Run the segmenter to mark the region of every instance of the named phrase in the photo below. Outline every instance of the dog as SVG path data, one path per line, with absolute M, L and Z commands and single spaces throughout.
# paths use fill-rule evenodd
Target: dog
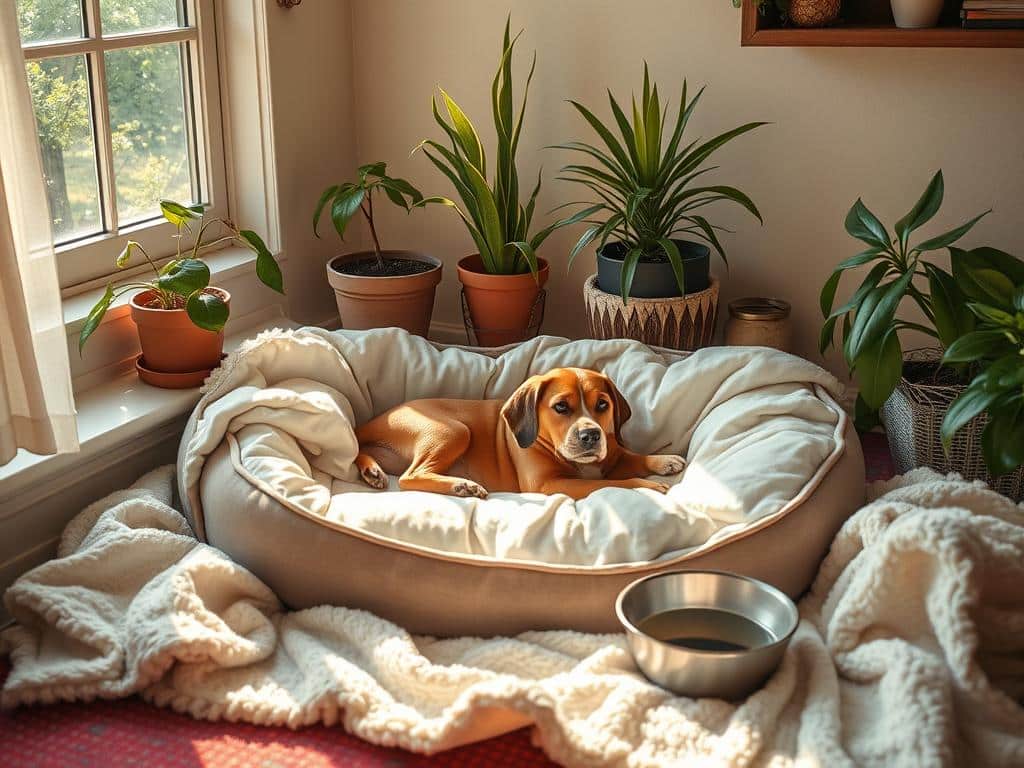
M 506 400 L 421 399 L 392 408 L 361 426 L 356 432 L 360 450 L 355 463 L 364 482 L 377 490 L 388 487 L 388 474 L 399 475 L 399 489 L 433 492 L 463 497 L 486 498 L 489 492 L 528 492 L 566 495 L 578 500 L 601 488 L 610 487 L 667 491 L 668 485 L 646 479 L 648 475 L 669 476 L 684 470 L 686 460 L 676 455 L 644 455 L 629 450 L 621 444 L 620 429 L 631 416 L 630 406 L 609 378 L 595 371 L 577 368 L 562 368 L 529 378 Z

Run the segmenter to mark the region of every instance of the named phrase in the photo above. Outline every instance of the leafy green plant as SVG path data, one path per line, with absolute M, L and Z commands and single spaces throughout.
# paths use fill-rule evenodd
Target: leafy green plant
M 964 392 L 952 403 L 943 420 L 940 434 L 947 451 L 956 432 L 981 412 L 987 411 L 989 420 L 982 432 L 982 450 L 989 470 L 995 475 L 1008 473 L 1024 463 L 1024 262 L 1007 253 L 991 248 L 979 248 L 969 251 L 953 248 L 951 252 L 953 276 L 967 298 L 967 308 L 975 319 L 975 327 L 951 343 L 943 356 L 944 364 L 972 366 L 978 371 Z
M 239 229 L 231 220 L 219 218 L 206 219 L 203 205 L 186 206 L 169 200 L 162 200 L 159 207 L 164 218 L 176 227 L 177 256 L 159 268 L 142 245 L 130 240 L 115 260 L 118 269 L 127 268 L 136 252 L 140 253 L 154 270 L 155 279 L 148 281 L 130 281 L 114 287 L 112 282 L 107 284 L 104 294 L 91 310 L 79 334 L 79 351 L 99 325 L 113 301 L 121 295 L 141 289 L 152 291 L 157 307 L 168 310 L 184 309 L 195 326 L 214 332 L 221 331 L 229 318 L 229 307 L 218 294 L 209 291 L 210 273 L 208 265 L 198 257 L 201 253 L 211 248 L 233 242 L 251 249 L 256 255 L 255 267 L 258 278 L 273 290 L 283 294 L 283 277 L 278 264 L 260 236 L 255 231 Z M 182 256 L 183 232 L 190 233 L 197 222 L 198 232 L 188 255 Z M 210 227 L 218 227 L 216 236 L 209 240 L 203 240 Z
M 374 220 L 373 203 L 373 193 L 382 189 L 391 202 L 407 211 L 423 200 L 423 195 L 406 180 L 390 177 L 386 174 L 386 162 L 378 162 L 358 167 L 358 180 L 328 187 L 322 194 L 317 204 L 313 218 L 313 232 L 319 239 L 318 224 L 326 205 L 330 204 L 330 217 L 340 238 L 344 240 L 346 228 L 356 212 L 361 212 L 366 220 L 373 241 L 378 270 L 384 270 L 384 262 Z
M 518 36 L 510 38 L 510 20 L 506 21 L 501 60 L 491 88 L 493 120 L 497 139 L 497 158 L 492 182 L 487 182 L 487 157 L 477 130 L 459 105 L 441 88 L 440 93 L 447 115 L 447 120 L 438 109 L 436 99 L 432 99 L 433 116 L 450 141 L 450 149 L 437 141 L 426 139 L 418 147 L 451 182 L 458 192 L 462 205 L 447 197 L 435 196 L 421 199 L 415 205 L 441 204 L 453 208 L 462 219 L 475 243 L 485 270 L 492 274 L 520 274 L 529 271 L 536 275 L 538 271 L 537 250 L 554 230 L 585 219 L 596 207 L 554 223 L 530 235 L 536 200 L 541 187 L 541 174 L 524 206 L 520 201 L 520 189 L 516 158 L 530 84 L 536 67 L 535 53 L 517 116 L 513 103 L 513 52 Z
M 582 154 L 597 164 L 571 164 L 563 167 L 560 179 L 577 183 L 589 189 L 601 201 L 582 212 L 589 224 L 570 252 L 569 265 L 587 245 L 597 240 L 599 250 L 614 236 L 626 247 L 620 285 L 622 300 L 626 303 L 638 262 L 669 260 L 681 293 L 685 294 L 682 258 L 671 237 L 684 232 L 707 241 L 727 263 L 726 254 L 717 234 L 724 229 L 710 223 L 698 210 L 722 200 L 739 204 L 763 223 L 761 214 L 747 195 L 730 185 L 694 186 L 691 182 L 718 167 L 702 167 L 709 157 L 724 144 L 766 123 L 753 121 L 702 143 L 698 140 L 682 146 L 683 133 L 704 89 L 687 101 L 687 81 L 683 82 L 674 125 L 668 123 L 660 101 L 657 84 L 652 85 L 645 62 L 640 106 L 633 97 L 631 123 L 610 90 L 607 97 L 622 141 L 591 110 L 576 101 L 570 102 L 602 140 L 603 148 L 577 141 L 560 144 L 554 147 Z M 606 214 L 603 219 L 591 220 L 594 213 Z
M 821 331 L 819 347 L 822 353 L 834 344 L 835 328 L 841 319 L 842 354 L 860 386 L 856 407 L 857 425 L 864 430 L 877 423 L 877 411 L 899 383 L 903 362 L 899 331 L 915 330 L 935 338 L 944 349 L 975 326 L 975 316 L 966 308 L 966 300 L 954 276 L 930 260 L 929 254 L 951 247 L 990 211 L 982 213 L 954 229 L 911 246 L 909 242 L 910 235 L 933 218 L 941 206 L 944 194 L 944 183 L 941 169 L 933 177 L 921 197 L 909 212 L 895 224 L 895 238 L 859 198 L 847 214 L 845 230 L 868 247 L 864 251 L 841 261 L 821 290 L 820 305 L 825 321 Z M 843 274 L 848 270 L 871 264 L 870 270 L 850 299 L 840 307 L 833 309 L 836 292 Z M 896 318 L 896 313 L 906 298 L 919 307 L 929 325 Z

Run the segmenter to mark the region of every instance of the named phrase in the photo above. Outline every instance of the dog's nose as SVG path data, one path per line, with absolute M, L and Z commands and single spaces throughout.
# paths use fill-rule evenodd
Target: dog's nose
M 592 448 L 598 445 L 601 437 L 601 430 L 598 428 L 586 428 L 578 431 L 578 439 L 582 446 L 586 448 Z

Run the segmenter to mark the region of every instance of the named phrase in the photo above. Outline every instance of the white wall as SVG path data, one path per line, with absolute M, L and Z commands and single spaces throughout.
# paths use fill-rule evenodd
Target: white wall
M 531 92 L 519 161 L 523 177 L 530 178 L 543 163 L 546 179 L 538 211 L 579 196 L 580 191 L 553 178 L 565 155 L 542 147 L 570 138 L 592 138 L 565 99 L 572 97 L 607 115 L 606 85 L 622 98 L 639 85 L 645 57 L 663 91 L 675 99 L 680 78 L 710 86 L 690 126 L 695 135 L 709 136 L 753 119 L 774 122 L 721 151 L 714 160 L 723 167 L 714 177 L 748 192 L 765 215 L 765 226 L 729 207 L 717 210 L 717 221 L 738 231 L 726 241 L 732 267 L 724 282 L 724 301 L 740 295 L 777 295 L 793 302 L 800 352 L 814 357 L 819 323 L 816 295 L 835 262 L 861 249 L 842 231 L 844 214 L 859 195 L 889 224 L 908 210 L 936 168 L 945 169 L 948 202 L 930 232 L 953 225 L 988 207 L 997 209 L 964 243 L 995 245 L 1024 256 L 1024 50 L 740 48 L 740 15 L 728 0 L 518 0 L 514 3 L 489 0 L 352 0 L 354 88 L 350 123 L 354 125 L 357 162 L 385 160 L 428 193 L 453 194 L 444 178 L 410 149 L 424 137 L 439 137 L 430 114 L 430 93 L 440 84 L 467 110 L 491 147 L 489 87 L 498 60 L 504 15 L 512 7 L 514 29 L 526 28 L 517 52 L 521 86 L 532 50 L 538 51 L 538 68 Z M 412 213 L 383 209 L 381 230 L 386 246 L 422 249 L 446 260 L 446 272 L 435 308 L 435 322 L 460 322 L 454 262 L 472 250 L 471 240 L 451 211 L 436 209 Z M 570 275 L 563 262 L 573 236 L 565 231 L 549 240 L 542 253 L 554 264 L 545 330 L 570 335 L 586 333 L 579 286 L 594 269 L 592 258 L 580 258 Z M 335 143 L 327 130 L 305 137 L 322 143 L 304 148 L 295 174 L 316 172 L 316 157 L 334 164 Z M 317 49 L 326 33 L 317 17 L 329 0 L 307 0 L 294 11 L 311 38 L 300 43 Z M 324 94 L 340 86 L 336 77 L 321 75 Z M 307 196 L 292 213 L 306 215 L 314 201 Z

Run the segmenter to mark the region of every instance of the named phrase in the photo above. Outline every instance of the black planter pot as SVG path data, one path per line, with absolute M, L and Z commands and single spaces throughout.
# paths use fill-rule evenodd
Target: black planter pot
M 636 298 L 667 298 L 681 296 L 671 264 L 667 260 L 655 262 L 640 261 L 637 265 L 629 295 Z M 709 268 L 710 262 L 710 250 L 708 246 L 690 241 L 673 240 L 683 260 L 686 295 L 705 290 L 710 286 Z M 604 292 L 618 295 L 621 291 L 620 283 L 623 261 L 627 248 L 620 242 L 609 242 L 597 253 L 598 273 L 598 287 Z

